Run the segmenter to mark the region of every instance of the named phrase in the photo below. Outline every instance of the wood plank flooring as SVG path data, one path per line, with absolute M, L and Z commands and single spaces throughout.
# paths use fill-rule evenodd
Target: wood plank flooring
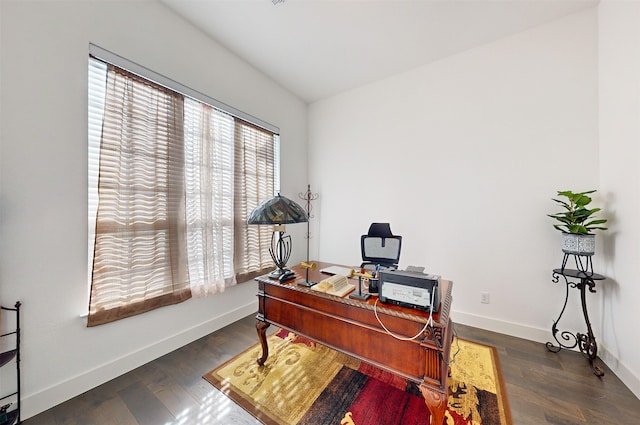
M 257 421 L 202 379 L 202 375 L 256 343 L 255 319 L 252 315 L 53 408 L 23 422 L 29 425 L 255 425 Z M 584 425 L 631 425 L 640 424 L 640 401 L 602 362 L 598 361 L 606 373 L 602 380 L 593 375 L 587 361 L 578 353 L 564 350 L 556 354 L 548 352 L 542 344 L 466 326 L 456 325 L 457 334 L 461 337 L 495 346 L 498 351 L 511 410 L 515 425 Z

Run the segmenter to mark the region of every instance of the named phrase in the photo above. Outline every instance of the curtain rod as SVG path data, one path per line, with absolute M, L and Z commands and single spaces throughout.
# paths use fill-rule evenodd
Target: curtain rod
M 147 68 L 91 43 L 89 45 L 89 53 L 96 58 L 127 70 L 152 81 L 165 87 L 224 111 L 234 116 L 278 135 L 281 129 L 273 125 L 206 95 L 200 92 L 190 88 L 176 81 L 155 72 Z

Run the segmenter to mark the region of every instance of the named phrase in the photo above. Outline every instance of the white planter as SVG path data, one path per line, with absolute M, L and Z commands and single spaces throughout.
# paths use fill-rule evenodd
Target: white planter
M 562 246 L 562 250 L 564 253 L 577 255 L 590 256 L 595 253 L 595 234 L 575 234 L 563 233 Z

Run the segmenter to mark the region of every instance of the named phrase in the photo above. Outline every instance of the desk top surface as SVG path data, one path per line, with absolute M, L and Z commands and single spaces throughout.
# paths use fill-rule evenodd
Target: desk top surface
M 356 304 L 363 304 L 362 307 L 371 309 L 376 308 L 381 311 L 388 310 L 396 313 L 420 317 L 426 320 L 430 315 L 428 311 L 403 307 L 392 304 L 382 303 L 378 301 L 378 294 L 371 294 L 370 298 L 364 301 L 357 300 L 349 298 L 348 294 L 344 297 L 335 296 L 316 291 L 296 283 L 306 281 L 306 270 L 298 264 L 290 268 L 296 273 L 296 278 L 282 283 L 275 279 L 270 279 L 266 275 L 256 278 L 257 281 L 275 285 L 289 287 L 294 290 L 309 292 L 316 296 L 330 297 L 335 299 L 340 302 L 346 302 Z M 440 284 L 441 298 L 441 302 L 439 310 L 433 314 L 433 320 L 445 326 L 448 322 L 451 299 L 452 281 L 441 279 Z M 309 269 L 308 281 L 318 282 L 330 276 L 329 274 L 321 273 L 320 270 L 331 266 L 337 266 L 352 269 L 359 271 L 361 267 L 352 267 L 332 263 L 313 261 L 316 266 L 315 270 Z M 348 280 L 358 291 L 358 277 L 353 277 Z

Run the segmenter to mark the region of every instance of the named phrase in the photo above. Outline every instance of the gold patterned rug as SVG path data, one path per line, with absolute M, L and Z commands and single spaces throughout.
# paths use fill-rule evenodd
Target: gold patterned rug
M 415 384 L 289 332 L 282 330 L 268 337 L 270 355 L 263 366 L 258 366 L 256 359 L 262 354 L 259 343 L 205 375 L 204 378 L 240 405 L 264 424 L 275 425 L 315 424 L 320 425 L 408 425 L 429 424 L 428 410 Z M 495 348 L 458 338 L 452 345 L 453 360 L 449 382 L 450 392 L 445 420 L 445 425 L 513 425 Z

